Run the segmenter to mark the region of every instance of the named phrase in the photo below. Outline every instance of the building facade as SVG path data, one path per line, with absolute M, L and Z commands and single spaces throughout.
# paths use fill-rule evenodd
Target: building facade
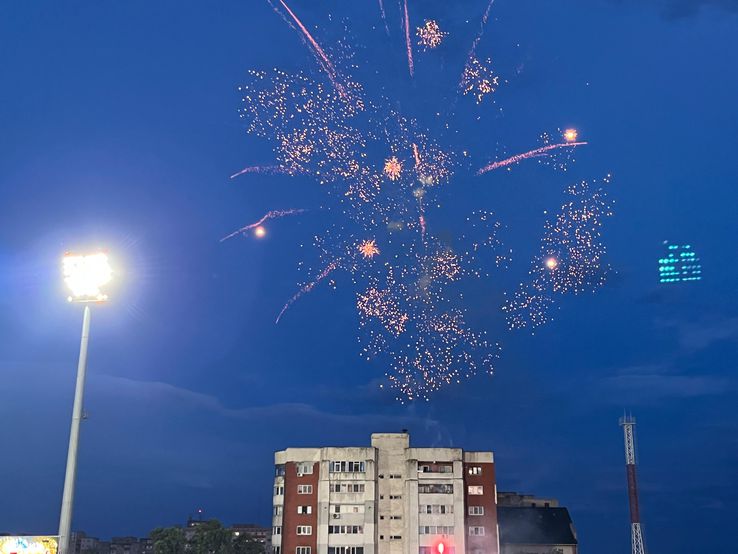
M 551 498 L 543 498 L 512 492 L 500 492 L 498 496 L 498 513 L 500 544 L 500 554 L 578 554 L 578 542 L 575 529 L 567 508 L 559 506 L 558 500 Z
M 290 448 L 275 453 L 272 546 L 274 554 L 499 554 L 494 458 L 492 452 L 468 452 L 455 448 L 410 448 L 408 433 L 372 434 L 370 447 L 326 448 Z

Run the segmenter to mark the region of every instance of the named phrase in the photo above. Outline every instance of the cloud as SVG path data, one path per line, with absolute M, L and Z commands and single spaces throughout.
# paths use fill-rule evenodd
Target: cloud
M 622 371 L 617 375 L 607 378 L 602 381 L 603 396 L 621 405 L 625 402 L 632 405 L 639 404 L 646 404 L 661 400 L 672 399 L 685 399 L 723 394 L 735 390 L 735 386 L 727 379 L 715 376 L 701 376 L 675 375 L 654 371 L 646 373 L 635 372 L 631 369 Z
M 308 403 L 287 402 L 245 407 L 227 407 L 216 397 L 163 382 L 137 380 L 123 377 L 101 376 L 97 378 L 100 385 L 114 393 L 118 397 L 125 395 L 141 401 L 160 403 L 165 402 L 176 402 L 184 408 L 193 408 L 229 419 L 259 423 L 266 421 L 288 423 L 299 419 L 302 425 L 308 424 L 319 426 L 353 426 L 363 428 L 370 426 L 377 430 L 399 430 L 403 428 L 423 429 L 427 432 L 442 433 L 442 427 L 438 421 L 430 418 L 414 415 L 409 408 L 402 414 L 385 414 L 368 413 L 350 414 L 321 410 Z
M 693 321 L 671 320 L 657 321 L 658 325 L 664 328 L 674 328 L 677 332 L 680 347 L 684 353 L 693 353 L 707 348 L 718 342 L 725 341 L 738 341 L 738 317 L 708 316 Z

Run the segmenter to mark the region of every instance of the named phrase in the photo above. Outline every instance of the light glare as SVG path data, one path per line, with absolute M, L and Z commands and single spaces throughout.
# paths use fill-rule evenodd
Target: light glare
M 63 275 L 65 283 L 71 291 L 70 301 L 103 301 L 107 299 L 107 295 L 103 294 L 100 288 L 112 280 L 112 270 L 109 264 L 108 256 L 103 251 L 88 255 L 80 255 L 68 253 L 63 257 Z

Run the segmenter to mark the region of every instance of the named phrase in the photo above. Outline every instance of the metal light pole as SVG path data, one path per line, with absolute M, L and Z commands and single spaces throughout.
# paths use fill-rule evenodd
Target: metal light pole
M 70 539 L 79 441 L 80 423 L 83 418 L 83 404 L 91 312 L 89 302 L 104 302 L 108 297 L 101 292 L 100 287 L 110 281 L 112 274 L 106 254 L 100 252 L 95 254 L 82 256 L 66 253 L 63 263 L 64 279 L 73 294 L 67 298 L 71 302 L 85 302 L 74 400 L 60 518 L 58 554 L 70 554 Z
M 80 423 L 82 419 L 83 401 L 89 336 L 90 318 L 90 305 L 85 305 L 84 310 L 82 331 L 74 400 L 67 459 L 66 470 L 59 527 L 59 554 L 69 554 L 69 547 L 71 523 L 75 486 Z

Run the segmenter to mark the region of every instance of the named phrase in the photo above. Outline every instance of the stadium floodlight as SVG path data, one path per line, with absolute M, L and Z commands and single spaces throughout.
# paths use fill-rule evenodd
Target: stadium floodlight
M 68 449 L 59 528 L 58 554 L 70 554 L 75 550 L 70 546 L 71 528 L 75 487 L 80 428 L 80 423 L 84 419 L 83 404 L 89 338 L 91 303 L 101 303 L 109 298 L 101 289 L 111 281 L 113 274 L 106 252 L 99 251 L 85 255 L 81 255 L 67 252 L 64 256 L 62 264 L 63 278 L 71 293 L 68 297 L 68 301 L 84 303 L 82 332 Z
M 107 254 L 103 252 L 96 252 L 91 254 L 84 255 L 65 253 L 63 260 L 63 272 L 64 280 L 70 291 L 69 301 L 84 302 L 101 302 L 107 300 L 108 296 L 102 292 L 101 288 L 112 280 L 112 272 Z

